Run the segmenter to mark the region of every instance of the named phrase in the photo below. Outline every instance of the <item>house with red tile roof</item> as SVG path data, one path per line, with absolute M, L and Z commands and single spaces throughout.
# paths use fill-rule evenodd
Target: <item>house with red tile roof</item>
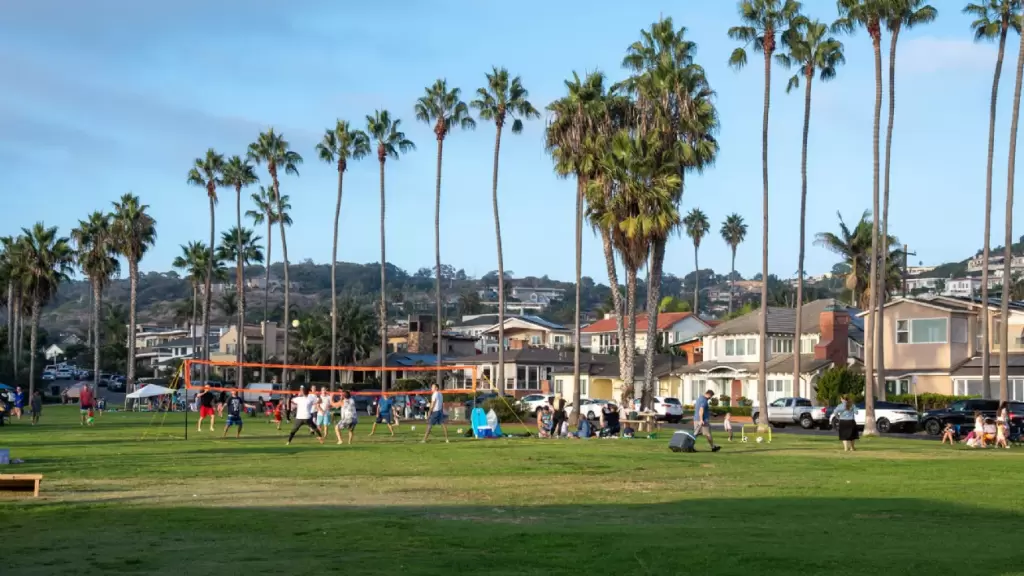
M 708 332 L 712 328 L 709 323 L 690 312 L 678 312 L 676 313 L 660 313 L 657 317 L 657 334 L 662 346 L 666 348 L 680 342 L 684 342 L 698 335 Z M 617 318 L 612 314 L 580 330 L 584 336 L 590 335 L 590 352 L 596 354 L 617 353 L 619 348 L 617 329 Z M 647 346 L 648 314 L 638 314 L 636 321 L 636 348 L 639 353 L 646 352 Z

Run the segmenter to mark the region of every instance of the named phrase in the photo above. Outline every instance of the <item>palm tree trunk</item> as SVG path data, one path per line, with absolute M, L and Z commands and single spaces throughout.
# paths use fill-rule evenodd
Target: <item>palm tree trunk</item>
M 195 328 L 197 323 L 198 289 L 198 284 L 193 281 L 193 290 L 192 313 L 191 323 L 192 343 L 192 358 L 201 358 L 198 354 L 198 348 L 196 340 Z M 195 375 L 190 373 L 190 377 Z
M 659 311 L 660 286 L 667 239 L 659 237 L 654 239 L 651 247 L 647 286 L 647 301 L 646 305 L 648 322 L 647 335 L 647 346 L 645 352 L 644 385 L 641 396 L 641 406 L 645 409 L 652 409 L 654 392 L 653 384 L 654 380 L 653 369 L 658 336 L 657 323 Z
M 333 367 L 337 365 L 337 306 L 336 273 L 338 234 L 343 191 L 343 169 L 339 165 L 338 176 L 337 197 L 334 221 L 331 267 L 331 344 L 330 363 L 332 367 L 330 374 L 330 387 L 333 392 L 336 388 L 336 373 Z
M 93 318 L 89 318 L 89 328 L 86 332 L 87 336 L 87 342 L 86 344 L 87 348 L 92 348 L 93 337 L 93 333 L 91 327 L 93 323 Z M 90 316 L 92 315 L 94 299 L 94 293 L 90 291 Z M 92 278 L 90 278 L 90 283 L 95 289 L 95 284 Z
M 21 309 L 21 290 L 19 289 L 15 294 L 13 319 L 14 323 L 12 327 L 13 335 L 13 344 L 12 348 L 13 356 L 13 365 L 15 378 L 17 381 L 20 375 L 19 369 L 21 350 L 23 339 L 22 329 L 23 323 L 23 315 Z
M 244 388 L 244 371 L 241 365 L 244 361 L 245 339 L 245 301 L 244 278 L 244 258 L 242 242 L 241 197 L 241 186 L 236 184 L 236 227 L 237 235 L 236 239 L 237 261 L 236 279 L 237 283 L 236 292 L 238 303 L 238 328 L 237 357 L 238 367 L 236 377 L 238 388 Z
M 13 309 L 14 305 L 14 285 L 13 281 L 8 281 L 7 288 L 7 349 L 13 357 L 14 344 L 15 340 L 14 336 L 15 330 L 15 314 Z
M 442 364 L 443 343 L 442 338 L 443 327 L 442 312 L 441 265 L 440 248 L 440 212 L 443 142 L 443 138 L 438 136 L 437 143 L 435 207 L 435 285 L 436 311 L 436 339 L 437 365 L 439 368 Z M 440 389 L 442 385 L 441 373 L 438 369 L 435 373 L 435 382 Z
M 766 372 L 767 319 L 768 299 L 768 200 L 769 190 L 768 167 L 768 138 L 770 99 L 771 59 L 771 51 L 765 51 L 764 70 L 765 78 L 762 135 L 762 178 L 763 182 L 762 215 L 763 224 L 762 237 L 762 274 L 759 346 L 758 373 L 758 405 L 767 409 Z M 758 431 L 767 431 L 768 427 L 767 418 L 761 418 L 758 427 Z
M 994 147 L 999 82 L 1003 63 L 1008 28 L 1004 26 L 1001 30 L 999 44 L 991 94 L 987 165 L 986 170 L 986 186 L 984 228 L 982 286 L 981 284 L 982 316 L 982 392 L 984 398 L 992 398 L 992 393 L 990 367 L 991 360 L 990 315 L 988 310 L 989 298 L 989 267 L 990 249 Z M 1009 349 L 1004 346 L 1003 350 Z
M 802 371 L 801 364 L 802 312 L 805 250 L 806 208 L 808 181 L 807 176 L 809 128 L 811 105 L 812 83 L 814 76 L 814 70 L 812 66 L 805 74 L 805 105 L 802 138 L 801 177 L 802 181 L 801 188 L 799 239 L 797 281 L 793 351 L 794 368 L 793 379 L 793 394 L 797 396 L 801 395 L 800 387 Z
M 101 306 L 102 294 L 102 289 L 99 282 L 94 282 L 93 287 L 92 331 L 94 344 L 93 349 L 93 360 L 94 368 L 93 389 L 94 397 L 98 394 L 98 390 L 100 377 L 100 347 L 99 318 Z
M 731 265 L 731 270 L 729 282 L 730 291 L 729 296 L 728 312 L 730 316 L 733 312 L 733 308 L 735 268 L 736 246 L 732 246 Z
M 215 208 L 212 196 L 209 201 L 210 219 L 210 225 L 209 234 L 210 238 L 209 247 L 209 252 L 207 256 L 207 267 L 205 277 L 205 291 L 204 296 L 202 345 L 203 349 L 202 358 L 208 361 L 210 360 L 209 349 L 209 336 L 211 316 L 212 292 L 212 282 L 214 251 L 215 233 Z M 209 382 L 209 364 L 203 364 L 202 373 L 204 382 Z
M 580 370 L 581 314 L 581 279 L 583 208 L 583 204 L 585 184 L 584 180 L 577 174 L 576 208 L 575 221 L 575 302 L 574 325 L 573 378 L 573 394 L 572 398 L 573 406 L 577 407 L 581 405 Z M 577 408 L 570 416 L 569 425 L 575 427 L 579 422 L 579 411 Z
M 1008 376 L 1008 364 L 1009 332 L 1008 328 L 1011 269 L 1013 236 L 1012 232 L 1016 145 L 1022 85 L 1024 78 L 1024 34 L 1021 39 L 1018 57 L 1011 126 L 1007 175 L 1007 191 L 1005 221 L 1004 258 L 1004 285 L 1001 301 L 1001 341 L 1002 348 L 999 360 L 1000 370 L 999 395 L 1000 401 L 1009 402 Z
M 879 136 L 882 96 L 882 71 L 880 41 L 880 30 L 876 29 L 870 33 L 873 39 L 875 74 L 875 98 L 873 136 L 873 164 L 872 235 L 869 289 L 870 293 L 868 306 L 871 325 L 865 339 L 865 420 L 864 435 L 877 435 L 875 427 L 874 399 L 876 393 L 873 355 L 882 343 L 882 319 L 877 317 L 877 305 L 879 294 L 878 284 L 879 236 L 879 185 L 880 171 Z M 876 374 L 881 378 L 883 374 Z
M 279 220 L 279 231 L 281 238 L 283 264 L 284 298 L 284 309 L 283 313 L 284 327 L 283 349 L 282 352 L 282 364 L 286 365 L 290 362 L 289 353 L 289 339 L 291 327 L 289 319 L 290 309 L 290 296 L 289 263 L 287 249 L 285 226 L 285 222 L 283 216 Z M 283 211 L 280 202 L 281 197 L 277 180 L 275 176 L 274 181 L 275 195 L 278 200 L 278 211 L 280 215 Z M 282 384 L 287 390 L 289 381 L 287 368 L 282 368 Z
M 695 284 L 693 313 L 699 317 L 699 261 L 698 257 L 699 245 L 695 241 L 694 245 L 695 257 Z
M 134 391 L 134 387 L 136 370 L 136 330 L 137 308 L 138 266 L 138 260 L 130 257 L 129 262 L 130 296 L 129 311 L 128 348 L 128 364 L 126 368 L 127 376 L 126 392 L 130 392 Z
M 884 306 L 887 296 L 888 267 L 887 262 L 889 254 L 888 229 L 889 190 L 892 140 L 895 109 L 895 71 L 897 42 L 900 30 L 898 22 L 891 32 L 891 38 L 889 58 L 889 99 L 888 122 L 885 147 L 885 157 L 880 246 L 879 291 L 877 302 L 879 325 L 878 331 L 879 335 L 875 352 L 876 372 L 879 384 L 879 399 L 885 402 L 887 393 L 885 384 L 884 355 L 884 343 L 881 335 L 884 324 Z
M 620 355 L 624 367 L 622 397 L 621 401 L 628 411 L 632 409 L 635 396 L 634 369 L 635 363 L 636 305 L 637 270 L 627 268 L 626 305 L 627 325 L 625 332 L 626 341 L 620 345 Z
M 35 387 L 35 367 L 38 331 L 41 302 L 41 298 L 38 292 L 38 286 L 33 292 L 30 339 L 29 362 L 29 398 L 33 398 Z
M 618 356 L 620 371 L 620 379 L 624 379 L 626 373 L 623 354 L 620 352 L 624 344 L 624 334 L 623 315 L 624 307 L 618 281 L 617 270 L 615 265 L 614 250 L 610 232 L 607 228 L 600 226 L 600 232 L 607 271 L 616 321 L 616 328 L 619 350 Z M 605 196 L 609 195 L 607 183 L 605 189 Z
M 271 257 L 272 239 L 272 220 L 269 213 L 266 215 L 267 229 L 267 251 L 266 255 L 263 309 L 263 319 L 262 332 L 263 342 L 261 355 L 262 355 L 260 374 L 260 380 L 263 384 L 267 382 L 266 376 L 267 350 L 268 346 L 267 335 L 268 309 L 269 301 L 269 287 L 270 273 L 272 261 Z M 273 338 L 275 339 L 274 343 L 276 347 L 276 330 Z
M 387 358 L 388 354 L 387 335 L 388 326 L 386 296 L 386 270 L 385 203 L 385 160 L 381 158 L 379 167 L 380 189 L 380 247 L 381 251 L 380 272 L 381 287 L 380 292 L 380 305 L 379 309 L 380 315 L 381 357 L 381 391 L 386 393 L 388 376 L 387 371 Z
M 497 392 L 503 395 L 505 390 L 504 367 L 505 350 L 504 335 L 505 307 L 504 278 L 503 256 L 500 225 L 500 221 L 497 190 L 498 182 L 499 154 L 502 128 L 502 124 L 499 120 L 496 124 L 496 133 L 493 160 L 492 189 L 492 200 L 497 244 L 498 278 L 498 345 Z

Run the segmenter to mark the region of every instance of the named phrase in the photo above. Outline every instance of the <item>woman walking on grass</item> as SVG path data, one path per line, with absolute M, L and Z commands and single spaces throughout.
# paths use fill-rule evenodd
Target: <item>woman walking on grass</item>
M 838 431 L 839 437 L 843 444 L 844 451 L 855 451 L 855 442 L 859 437 L 855 419 L 857 412 L 856 408 L 850 396 L 844 396 L 835 411 L 838 422 Z

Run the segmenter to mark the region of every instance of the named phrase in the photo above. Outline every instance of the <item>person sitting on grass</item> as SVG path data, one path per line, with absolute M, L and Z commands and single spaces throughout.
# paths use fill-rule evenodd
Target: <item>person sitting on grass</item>
M 222 437 L 226 437 L 229 429 L 233 426 L 237 426 L 236 438 L 240 438 L 243 426 L 242 413 L 245 407 L 244 403 L 238 394 L 238 390 L 234 390 L 231 395 L 226 404 L 226 409 L 228 414 L 226 423 Z
M 948 441 L 950 445 L 955 444 L 955 432 L 952 424 L 948 422 L 943 430 L 942 437 L 942 444 L 944 444 Z
M 620 422 L 620 416 L 618 407 L 611 403 L 603 405 L 601 412 L 600 421 L 601 428 L 600 433 L 600 437 L 609 437 L 618 435 L 621 429 Z
M 551 436 L 552 417 L 551 410 L 549 406 L 546 405 L 537 410 L 537 420 L 538 436 L 541 438 L 547 438 Z
M 377 424 L 386 424 L 392 437 L 395 435 L 392 423 L 393 401 L 389 396 L 385 395 L 379 399 L 377 410 L 377 416 L 371 428 L 369 436 L 373 436 L 376 430 Z

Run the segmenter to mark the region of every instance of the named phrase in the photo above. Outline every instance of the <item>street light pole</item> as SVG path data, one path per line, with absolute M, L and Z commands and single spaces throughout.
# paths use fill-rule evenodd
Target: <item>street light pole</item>
M 908 257 L 912 255 L 916 256 L 916 252 L 912 253 L 908 252 L 908 245 L 904 243 L 902 252 L 903 256 L 902 277 L 902 297 L 906 299 L 907 291 L 908 260 Z

